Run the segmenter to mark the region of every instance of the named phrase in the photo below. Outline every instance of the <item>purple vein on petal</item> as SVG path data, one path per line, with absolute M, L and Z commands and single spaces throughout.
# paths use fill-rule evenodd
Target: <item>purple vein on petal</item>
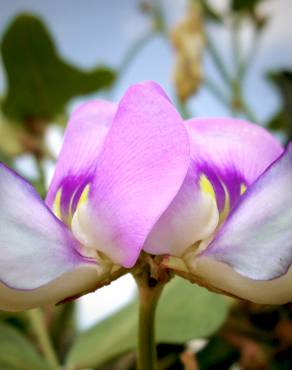
M 85 187 L 93 178 L 98 157 L 100 151 L 116 111 L 116 105 L 110 102 L 99 100 L 93 100 L 82 105 L 74 111 L 70 118 L 65 134 L 62 148 L 58 159 L 54 176 L 47 195 L 46 202 L 52 209 L 59 193 L 60 210 L 62 218 L 65 222 L 69 223 L 69 218 L 75 210 L 78 202 L 78 196 L 81 195 Z
M 228 196 L 229 205 L 232 210 L 240 198 L 243 188 L 250 186 L 267 167 L 282 153 L 283 149 L 277 140 L 263 128 L 259 126 L 239 119 L 223 118 L 197 118 L 184 122 L 187 128 L 190 136 L 192 157 L 197 164 L 199 171 L 206 175 L 213 186 L 216 196 L 219 210 L 222 211 L 226 200 L 226 196 Z

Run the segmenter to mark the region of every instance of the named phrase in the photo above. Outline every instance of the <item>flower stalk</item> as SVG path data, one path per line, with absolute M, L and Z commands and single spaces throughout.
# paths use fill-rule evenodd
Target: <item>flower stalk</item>
M 139 291 L 139 320 L 138 349 L 137 370 L 157 370 L 157 357 L 155 339 L 155 315 L 157 304 L 163 288 L 163 284 L 157 283 L 155 286 L 155 281 L 153 278 L 154 286 L 149 285 L 141 279 L 136 279 Z
M 157 370 L 157 357 L 155 335 L 155 315 L 158 302 L 165 284 L 170 280 L 171 276 L 168 270 L 159 268 L 159 261 L 149 257 L 145 264 L 143 263 L 137 271 L 133 273 L 138 288 L 139 298 L 139 314 L 138 339 L 137 370 Z

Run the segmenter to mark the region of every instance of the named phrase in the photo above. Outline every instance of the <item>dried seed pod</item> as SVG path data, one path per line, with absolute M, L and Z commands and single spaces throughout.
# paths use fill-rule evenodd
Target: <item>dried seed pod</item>
M 171 40 L 176 52 L 176 62 L 173 75 L 176 89 L 178 97 L 183 101 L 184 101 L 190 96 L 197 91 L 201 83 L 202 77 L 202 55 L 205 43 L 203 22 L 201 10 L 199 6 L 191 6 L 185 18 L 175 26 L 171 33 Z

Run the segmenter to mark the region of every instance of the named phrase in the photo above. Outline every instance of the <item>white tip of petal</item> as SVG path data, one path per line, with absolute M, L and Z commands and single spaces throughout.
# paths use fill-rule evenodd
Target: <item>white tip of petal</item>
M 19 290 L 10 288 L 1 283 L 0 284 L 0 309 L 8 311 L 20 311 L 46 305 L 47 304 L 54 304 L 70 298 L 74 298 L 87 292 L 94 290 L 97 286 L 99 277 L 95 266 L 87 266 L 85 267 L 80 267 L 65 273 L 60 277 L 39 288 L 31 290 Z
M 193 256 L 193 258 L 189 258 L 186 262 L 191 272 L 207 286 L 249 301 L 261 304 L 284 304 L 292 301 L 292 267 L 288 270 L 286 274 L 278 278 L 264 281 L 254 280 L 243 276 L 239 274 L 226 264 L 207 257 L 199 257 Z

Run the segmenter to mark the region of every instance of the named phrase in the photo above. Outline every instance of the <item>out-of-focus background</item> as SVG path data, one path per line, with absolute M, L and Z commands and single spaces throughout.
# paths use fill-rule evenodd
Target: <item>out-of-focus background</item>
M 76 1 L 0 0 L 0 35 L 1 49 L 0 82 L 1 111 L 0 124 L 0 159 L 32 181 L 43 197 L 52 176 L 55 162 L 60 149 L 67 118 L 74 107 L 89 98 L 100 97 L 117 101 L 131 84 L 145 80 L 154 80 L 162 86 L 185 118 L 193 116 L 238 116 L 268 127 L 285 143 L 292 138 L 292 43 L 291 0 L 215 0 L 206 2 L 197 0 L 149 1 L 128 0 Z M 228 301 L 229 315 L 221 333 L 217 329 L 202 335 L 194 334 L 195 341 L 189 343 L 188 348 L 182 344 L 188 340 L 170 340 L 161 350 L 161 357 L 165 361 L 160 368 L 211 369 L 292 369 L 292 362 L 289 353 L 292 343 L 291 313 L 289 306 L 273 308 Z M 76 305 L 70 304 L 77 321 L 76 336 L 80 330 L 86 331 L 133 299 L 135 292 L 135 284 L 130 276 L 125 276 L 109 286 L 77 300 Z M 26 326 L 19 316 L 5 315 L 3 320 L 25 331 Z M 98 368 L 110 359 L 85 361 L 87 368 Z M 120 365 L 112 364 L 107 369 L 131 369 L 131 358 Z M 72 332 L 67 341 L 74 342 Z M 6 364 L 4 370 L 13 369 Z M 192 305 L 197 305 L 195 297 Z M 116 345 L 109 341 L 108 346 Z

